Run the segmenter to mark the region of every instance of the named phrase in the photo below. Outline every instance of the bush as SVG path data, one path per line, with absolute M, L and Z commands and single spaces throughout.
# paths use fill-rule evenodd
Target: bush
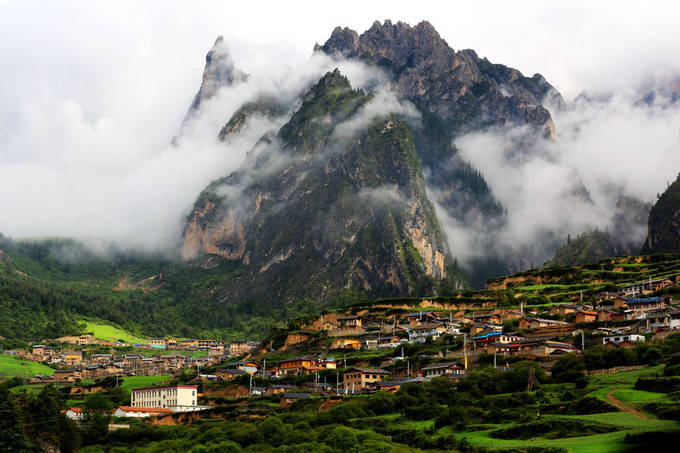
M 345 451 L 352 450 L 358 443 L 357 437 L 352 429 L 342 426 L 338 426 L 331 431 L 325 439 L 325 443 L 330 446 Z
M 607 433 L 618 430 L 615 426 L 578 420 L 560 419 L 562 420 L 541 420 L 532 422 L 513 425 L 508 427 L 495 430 L 489 433 L 490 437 L 506 439 L 528 439 L 539 436 L 554 439 L 558 438 L 577 437 L 593 434 Z
M 644 390 L 663 393 L 668 393 L 680 390 L 680 376 L 670 376 L 668 377 L 642 377 L 637 380 L 635 384 L 635 389 L 640 390 Z
M 568 414 L 581 415 L 594 414 L 612 412 L 618 412 L 619 409 L 595 397 L 586 396 L 577 400 L 570 404 L 567 410 Z
M 680 420 L 680 406 L 676 403 L 655 403 L 657 402 L 645 405 L 645 410 L 652 413 L 658 417 L 662 419 L 671 420 Z

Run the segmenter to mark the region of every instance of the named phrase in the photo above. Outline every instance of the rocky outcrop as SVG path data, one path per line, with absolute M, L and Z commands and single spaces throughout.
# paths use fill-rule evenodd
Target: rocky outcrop
M 669 186 L 665 192 L 660 196 L 650 213 L 648 223 L 648 236 L 642 248 L 641 253 L 645 254 L 658 253 L 680 253 L 680 174 L 675 182 Z

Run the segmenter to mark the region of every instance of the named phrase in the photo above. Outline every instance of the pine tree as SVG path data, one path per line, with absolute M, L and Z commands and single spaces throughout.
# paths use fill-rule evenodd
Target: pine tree
M 22 426 L 19 420 L 17 408 L 7 389 L 0 386 L 0 453 L 5 453 L 27 451 L 29 446 L 25 439 Z

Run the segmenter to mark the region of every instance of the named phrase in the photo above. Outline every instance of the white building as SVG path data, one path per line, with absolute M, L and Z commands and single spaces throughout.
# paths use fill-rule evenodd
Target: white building
M 197 410 L 197 385 L 177 385 L 175 386 L 142 388 L 138 389 L 133 389 L 131 393 L 131 407 L 138 408 L 166 408 L 176 412 L 183 412 Z
M 619 344 L 623 342 L 636 343 L 645 341 L 645 337 L 643 335 L 635 334 L 621 334 L 623 335 L 608 336 L 603 338 L 603 345 L 610 343 Z
M 64 411 L 67 417 L 72 420 L 79 420 L 83 419 L 84 415 L 81 408 L 69 408 L 68 410 Z
M 124 417 L 143 418 L 151 416 L 168 415 L 173 413 L 172 409 L 162 408 L 145 408 L 141 407 L 119 406 L 114 412 L 114 417 Z

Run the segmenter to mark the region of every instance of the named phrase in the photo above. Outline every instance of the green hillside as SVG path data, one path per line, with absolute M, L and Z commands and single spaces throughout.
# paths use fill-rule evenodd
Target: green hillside
M 553 259 L 545 263 L 548 267 L 576 265 L 594 262 L 606 257 L 614 257 L 619 253 L 609 233 L 595 229 L 595 230 L 583 233 L 573 240 L 569 240 L 567 244 L 557 250 Z
M 112 247 L 104 254 L 94 253 L 81 243 L 67 239 L 48 239 L 36 241 L 14 241 L 0 235 L 0 308 L 4 315 L 0 319 L 0 336 L 5 337 L 5 347 L 17 346 L 29 341 L 37 341 L 93 331 L 104 339 L 144 340 L 149 336 L 172 336 L 188 338 L 207 337 L 226 340 L 260 338 L 272 327 L 295 317 L 312 312 L 319 307 L 312 300 L 301 299 L 273 309 L 269 299 L 247 300 L 225 300 L 212 291 L 218 284 L 240 272 L 234 263 L 223 260 L 208 269 L 192 266 L 165 256 L 125 252 Z M 359 300 L 351 291 L 325 305 L 330 306 Z M 128 333 L 115 332 L 110 325 L 118 326 Z
M 4 355 L 0 355 L 0 380 L 15 377 L 32 377 L 39 374 L 52 376 L 54 369 L 42 364 L 19 359 L 12 356 Z
M 147 338 L 137 336 L 125 330 L 113 325 L 90 320 L 82 320 L 85 324 L 85 331 L 90 332 L 98 339 L 114 342 L 121 339 L 124 343 L 133 344 L 147 344 Z

